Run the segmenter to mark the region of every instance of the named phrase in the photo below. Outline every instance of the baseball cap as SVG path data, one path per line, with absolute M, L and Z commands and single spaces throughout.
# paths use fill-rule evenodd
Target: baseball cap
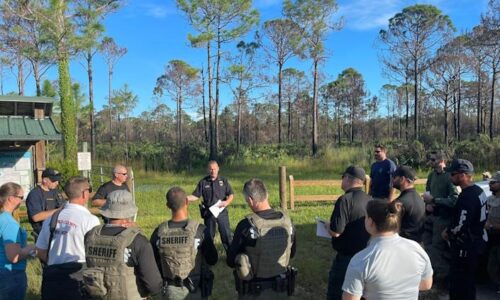
M 496 182 L 500 182 L 500 171 L 498 171 L 489 179 L 487 180 L 489 181 Z
M 473 165 L 470 161 L 463 159 L 454 159 L 449 167 L 444 170 L 449 173 L 457 172 L 462 173 L 473 173 L 474 171 Z
M 49 178 L 52 182 L 57 181 L 61 181 L 61 174 L 55 170 L 51 168 L 46 168 L 42 173 L 42 178 Z
M 365 181 L 366 177 L 366 175 L 364 169 L 360 167 L 354 166 L 350 166 L 344 171 L 343 175 L 347 175 L 346 174 L 358 179 Z
M 412 168 L 409 166 L 404 165 L 402 166 L 398 166 L 398 168 L 393 172 L 393 176 L 403 176 L 407 178 L 407 179 L 411 181 L 415 181 L 417 177 L 416 175 L 416 171 Z
M 131 193 L 125 190 L 117 190 L 109 193 L 106 199 L 106 203 L 104 205 L 100 210 L 101 215 L 107 218 L 114 219 L 124 219 L 132 217 L 137 213 L 138 209 L 133 200 L 133 197 Z

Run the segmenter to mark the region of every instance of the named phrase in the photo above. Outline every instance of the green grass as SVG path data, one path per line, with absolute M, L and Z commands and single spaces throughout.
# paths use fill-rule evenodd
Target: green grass
M 328 239 L 317 238 L 315 234 L 315 216 L 328 219 L 333 209 L 333 204 L 326 202 L 315 203 L 297 203 L 294 211 L 288 211 L 297 231 L 297 253 L 290 263 L 299 269 L 298 285 L 296 289 L 296 299 L 310 299 L 314 297 L 326 298 L 328 274 L 334 253 Z M 136 201 L 139 208 L 137 222 L 148 238 L 156 226 L 170 218 L 170 214 L 165 205 L 165 194 L 169 187 L 179 185 L 189 193 L 193 191 L 199 179 L 205 175 L 204 170 L 197 170 L 192 173 L 147 173 L 139 171 L 134 172 L 136 183 L 135 187 Z M 265 182 L 270 194 L 270 201 L 273 207 L 279 208 L 279 188 L 278 167 L 281 162 L 261 162 L 254 164 L 233 164 L 229 166 L 221 166 L 221 175 L 228 178 L 235 194 L 235 199 L 229 208 L 231 227 L 234 230 L 238 222 L 249 212 L 241 193 L 244 182 L 252 177 L 261 178 Z M 341 173 L 351 162 L 352 157 L 361 154 L 361 149 L 353 152 L 344 152 L 319 159 L 310 159 L 287 161 L 288 173 L 293 175 L 297 179 L 340 179 Z M 232 274 L 232 270 L 227 267 L 223 250 L 218 233 L 216 239 L 216 245 L 219 252 L 219 261 L 213 269 L 215 273 L 215 283 L 212 299 L 232 299 L 236 298 Z M 38 299 L 40 294 L 41 276 L 41 269 L 37 260 L 31 259 L 28 264 L 27 272 L 29 281 L 28 288 L 28 299 Z M 340 189 L 325 188 L 307 189 L 307 192 L 318 194 L 330 193 L 341 194 Z M 199 215 L 198 202 L 194 202 L 189 208 L 191 218 L 203 222 Z M 26 229 L 30 227 L 28 223 L 23 223 Z

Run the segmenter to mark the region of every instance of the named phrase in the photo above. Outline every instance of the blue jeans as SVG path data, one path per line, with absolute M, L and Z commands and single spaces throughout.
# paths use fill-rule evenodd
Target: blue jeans
M 352 256 L 345 255 L 338 253 L 337 254 L 332 264 L 329 274 L 327 296 L 327 300 L 342 300 L 342 287 L 347 269 Z
M 27 278 L 25 270 L 14 270 L 0 269 L 0 300 L 8 299 L 11 300 L 24 300 L 27 288 Z

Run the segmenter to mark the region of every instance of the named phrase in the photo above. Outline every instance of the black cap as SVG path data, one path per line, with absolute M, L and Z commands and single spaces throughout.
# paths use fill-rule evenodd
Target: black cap
M 416 175 L 416 171 L 412 168 L 409 166 L 404 165 L 402 166 L 398 166 L 398 168 L 393 172 L 393 176 L 403 176 L 407 178 L 407 179 L 411 181 L 415 181 L 417 177 Z
M 473 164 L 469 161 L 464 159 L 454 159 L 449 167 L 444 170 L 449 173 L 457 172 L 462 173 L 469 173 L 469 174 L 474 172 Z
M 365 181 L 366 176 L 363 168 L 355 166 L 350 166 L 344 171 L 343 175 L 347 175 L 346 174 L 358 179 Z
M 42 178 L 49 178 L 52 182 L 57 181 L 61 181 L 61 177 L 60 173 L 55 170 L 51 168 L 48 168 L 42 172 Z

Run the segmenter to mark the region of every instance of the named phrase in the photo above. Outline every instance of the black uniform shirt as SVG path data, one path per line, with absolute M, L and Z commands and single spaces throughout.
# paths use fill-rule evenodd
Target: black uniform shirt
M 227 252 L 227 263 L 229 267 L 234 268 L 235 266 L 235 259 L 238 254 L 244 252 L 246 247 L 255 247 L 257 240 L 251 237 L 250 228 L 251 230 L 252 226 L 246 217 L 239 222 L 236 228 L 233 238 L 232 242 Z M 280 219 L 283 215 L 282 213 L 273 209 L 269 209 L 255 213 L 260 217 L 269 220 L 273 220 Z M 293 226 L 291 254 L 290 259 L 295 255 L 296 247 L 296 238 L 295 229 Z
M 218 259 L 218 253 L 211 236 L 208 231 L 206 225 L 200 224 L 195 235 L 195 239 L 199 239 L 200 243 L 198 248 L 202 255 L 206 263 L 210 265 L 215 265 Z M 151 245 L 153 246 L 153 250 L 157 265 L 160 271 L 162 270 L 161 265 L 161 259 L 158 246 L 158 239 L 159 241 L 158 231 L 159 227 L 157 227 L 152 234 L 150 240 Z M 187 226 L 188 220 L 178 222 L 170 221 L 168 223 L 169 228 L 183 228 Z
M 459 237 L 463 244 L 457 245 L 466 249 L 473 249 L 480 252 L 484 250 L 485 242 L 485 231 L 484 227 L 487 216 L 487 210 L 486 203 L 487 197 L 483 190 L 479 186 L 474 184 L 468 187 L 464 188 L 458 197 L 457 203 L 454 209 L 450 226 L 448 230 L 448 234 L 453 236 L 450 238 Z M 455 243 L 451 243 L 452 247 L 454 247 Z
M 203 196 L 203 203 L 207 206 L 211 206 L 219 200 L 224 200 L 230 195 L 234 194 L 232 189 L 229 183 L 225 177 L 219 176 L 213 181 L 211 180 L 210 176 L 206 176 L 200 181 L 195 189 L 192 194 L 197 197 Z
M 337 200 L 330 219 L 330 229 L 335 232 L 341 234 L 338 238 L 332 238 L 332 247 L 338 252 L 344 255 L 353 255 L 365 248 L 370 237 L 369 233 L 365 229 L 364 221 L 366 213 L 366 206 L 371 197 L 364 192 L 360 186 L 349 190 Z
M 126 183 L 124 183 L 120 186 L 119 186 L 115 184 L 111 181 L 109 181 L 100 186 L 95 194 L 92 199 L 92 200 L 101 199 L 106 199 L 109 193 L 119 190 L 125 190 L 129 191 L 129 189 Z
M 400 195 L 396 200 L 402 203 L 404 210 L 401 223 L 400 236 L 419 242 L 421 241 L 424 220 L 425 214 L 425 204 L 423 200 L 413 187 L 402 191 Z
M 141 296 L 144 297 L 151 295 L 159 294 L 163 286 L 163 282 L 159 271 L 155 261 L 152 248 L 147 239 L 144 235 L 138 234 L 132 242 L 127 248 L 131 250 L 127 263 L 128 266 L 135 268 L 135 273 L 137 282 Z M 116 236 L 126 229 L 125 227 L 112 225 L 109 224 L 104 226 L 101 231 L 101 235 L 106 236 Z

